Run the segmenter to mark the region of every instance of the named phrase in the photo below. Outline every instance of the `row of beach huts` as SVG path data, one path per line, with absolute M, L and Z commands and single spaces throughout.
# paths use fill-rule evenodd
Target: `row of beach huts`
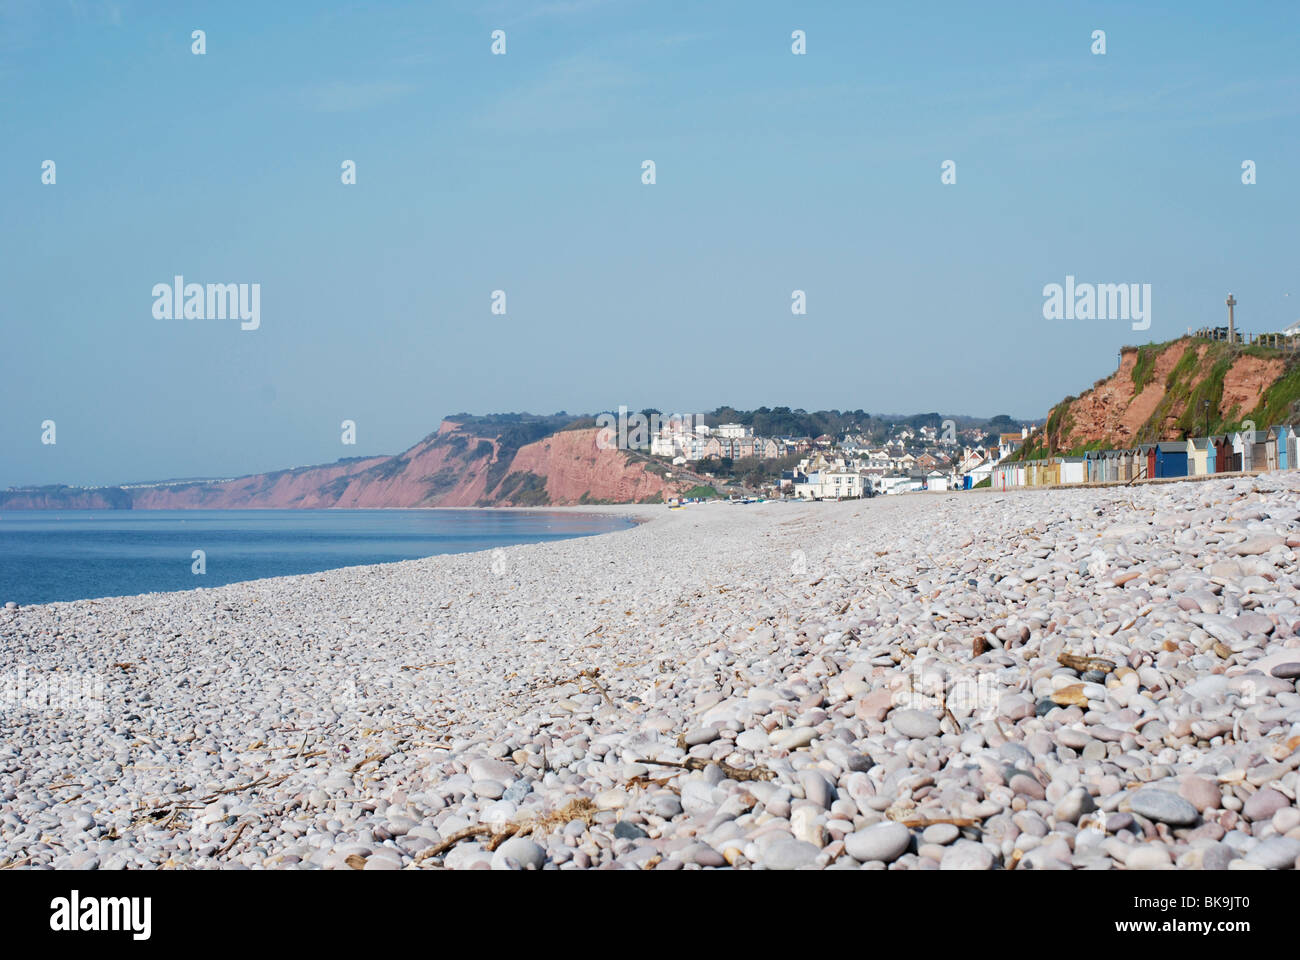
M 1090 483 L 1120 483 L 1153 478 L 1173 478 L 1223 473 L 1294 469 L 1300 466 L 1297 456 L 1297 435 L 1300 431 L 1300 424 L 1275 426 L 1266 430 L 1249 430 L 1215 436 L 1137 445 L 1129 449 L 1090 451 L 1080 456 L 1054 456 L 1042 459 L 999 463 L 992 468 L 991 485 L 996 491 L 1032 486 L 1051 486 Z

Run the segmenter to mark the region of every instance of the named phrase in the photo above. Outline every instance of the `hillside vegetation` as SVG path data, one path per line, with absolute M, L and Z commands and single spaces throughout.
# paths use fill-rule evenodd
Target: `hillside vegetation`
M 1172 341 L 1122 349 L 1120 368 L 1077 397 L 1069 396 L 1051 409 L 1044 428 L 1034 431 L 1014 459 L 1035 459 L 1050 455 L 1080 455 L 1088 451 L 1231 432 L 1250 422 L 1258 429 L 1300 421 L 1300 352 L 1256 345 L 1244 345 L 1185 337 Z

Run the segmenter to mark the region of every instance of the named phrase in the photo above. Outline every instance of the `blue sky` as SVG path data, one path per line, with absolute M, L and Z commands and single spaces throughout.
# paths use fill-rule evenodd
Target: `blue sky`
M 450 413 L 656 407 L 679 412 L 765 405 L 1032 417 L 1114 369 L 1118 348 L 1223 321 L 1230 289 L 1245 330 L 1274 330 L 1300 319 L 1295 250 L 1300 177 L 1300 5 L 1191 3 L 874 4 L 583 0 L 322 4 L 28 2 L 0 1 L 0 293 L 0 484 L 121 482 L 177 476 L 224 476 L 406 448 Z M 151 288 L 179 273 L 191 282 L 261 283 L 261 329 L 244 332 L 231 320 L 155 320 Z M 1070 274 L 1080 281 L 1152 284 L 1152 328 L 1138 333 L 1125 320 L 1043 320 L 1043 287 Z M 357 446 L 340 445 L 341 420 L 357 421 Z M 807 317 L 790 314 L 792 290 L 807 291 Z M 507 55 L 490 54 L 492 30 L 506 30 Z M 57 421 L 57 445 L 40 444 L 43 420 Z M 791 54 L 792 30 L 807 31 L 807 55 Z M 507 291 L 507 315 L 490 314 L 494 289 Z M 1090 53 L 1092 30 L 1106 30 L 1106 55 Z M 957 162 L 957 184 L 940 183 L 942 161 Z M 191 54 L 193 29 L 206 30 L 206 55 Z M 356 161 L 357 184 L 340 183 L 342 161 Z M 656 161 L 657 184 L 641 184 L 644 159 Z M 44 160 L 56 161 L 57 184 L 40 183 Z M 1256 162 L 1258 183 L 1240 183 L 1245 159 Z

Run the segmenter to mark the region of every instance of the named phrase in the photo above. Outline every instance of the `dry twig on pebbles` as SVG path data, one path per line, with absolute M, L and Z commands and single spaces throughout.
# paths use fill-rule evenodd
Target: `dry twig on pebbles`
M 666 766 L 693 771 L 700 771 L 715 763 L 719 766 L 726 778 L 738 781 L 770 780 L 775 776 L 772 771 L 759 767 L 748 769 L 738 768 L 724 762 L 718 761 L 706 760 L 696 757 L 686 757 L 684 761 L 679 762 L 675 761 L 645 759 L 634 761 L 641 764 Z
M 286 774 L 272 781 L 268 773 L 250 783 L 235 787 L 217 790 L 200 799 L 202 803 L 212 803 L 218 796 L 241 792 L 263 786 L 274 786 L 287 780 L 290 775 Z
M 216 857 L 221 857 L 230 851 L 251 823 L 246 820 L 241 822 L 230 841 L 215 854 Z
M 605 701 L 610 707 L 616 707 L 615 703 L 613 702 L 604 686 L 596 679 L 598 671 L 594 669 L 585 669 L 581 672 L 580 677 L 584 677 L 594 685 Z
M 377 753 L 369 755 L 349 768 L 349 772 L 356 773 L 363 767 L 373 762 L 381 765 L 384 760 L 393 755 L 392 751 L 389 752 Z
M 505 824 L 500 830 L 494 830 L 491 826 L 482 824 L 471 826 L 456 832 L 438 844 L 420 852 L 413 860 L 417 865 L 426 859 L 439 856 L 464 839 L 480 836 L 489 836 L 488 850 L 495 851 L 500 844 L 514 836 L 524 836 L 537 831 L 549 832 L 556 827 L 578 820 L 590 825 L 597 808 L 589 798 L 580 797 L 572 800 L 565 807 L 546 815 L 526 818 L 517 822 Z

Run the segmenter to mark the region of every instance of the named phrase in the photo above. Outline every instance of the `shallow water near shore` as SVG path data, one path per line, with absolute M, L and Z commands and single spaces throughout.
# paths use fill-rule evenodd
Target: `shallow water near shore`
M 220 586 L 237 581 L 317 572 L 349 566 L 390 562 L 607 533 L 633 525 L 625 516 L 554 511 L 438 510 L 17 511 L 0 514 L 0 601 L 30 604 Z M 203 551 L 204 574 L 193 573 L 195 550 Z

